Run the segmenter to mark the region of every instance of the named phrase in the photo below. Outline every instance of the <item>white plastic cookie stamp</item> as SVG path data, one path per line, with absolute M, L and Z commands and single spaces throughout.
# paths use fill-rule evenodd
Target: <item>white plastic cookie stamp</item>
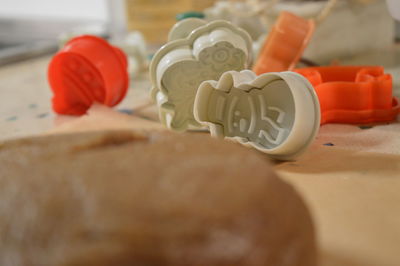
M 243 144 L 251 146 L 277 159 L 290 160 L 301 154 L 311 143 L 317 134 L 320 124 L 320 108 L 318 98 L 311 84 L 302 76 L 293 72 L 268 73 L 257 76 L 250 70 L 239 72 L 231 71 L 224 73 L 218 81 L 205 81 L 200 85 L 195 99 L 194 110 L 195 119 L 202 124 L 208 125 L 212 136 L 232 138 Z
M 169 128 L 178 131 L 183 131 L 191 127 L 195 128 L 202 126 L 193 118 L 193 109 L 194 99 L 199 86 L 203 81 L 219 79 L 224 72 L 234 70 L 239 71 L 248 67 L 251 61 L 252 45 L 249 35 L 243 30 L 226 21 L 214 21 L 208 24 L 204 21 L 199 19 L 185 19 L 174 26 L 169 35 L 170 42 L 163 46 L 155 55 L 150 66 L 150 74 L 153 86 L 152 91 L 152 97 L 157 102 L 161 122 Z

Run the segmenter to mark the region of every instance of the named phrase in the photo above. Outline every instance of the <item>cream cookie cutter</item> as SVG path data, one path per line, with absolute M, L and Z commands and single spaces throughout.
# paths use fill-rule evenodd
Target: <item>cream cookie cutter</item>
M 151 93 L 152 97 L 157 103 L 161 122 L 169 128 L 178 131 L 183 131 L 189 128 L 198 128 L 202 126 L 193 118 L 193 106 L 196 93 L 200 84 L 207 80 L 217 80 L 224 72 L 234 70 L 239 71 L 248 67 L 251 63 L 252 47 L 251 39 L 247 32 L 226 21 L 215 21 L 208 23 L 199 19 L 185 19 L 174 26 L 169 35 L 170 42 L 163 46 L 155 55 L 150 65 L 150 75 L 153 87 Z
M 194 107 L 194 116 L 199 123 L 209 126 L 211 134 L 216 137 L 233 139 L 245 145 L 253 147 L 277 159 L 286 160 L 292 160 L 304 152 L 314 139 L 318 131 L 320 123 L 320 108 L 318 98 L 311 84 L 302 76 L 293 72 L 268 73 L 257 76 L 250 69 L 239 72 L 231 71 L 224 73 L 218 81 L 206 81 L 201 84 L 196 95 Z

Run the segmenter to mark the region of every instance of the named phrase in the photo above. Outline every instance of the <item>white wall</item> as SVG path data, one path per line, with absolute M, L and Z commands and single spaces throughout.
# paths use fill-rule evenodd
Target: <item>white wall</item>
M 0 0 L 0 17 L 53 17 L 63 19 L 85 19 L 103 21 L 107 20 L 107 0 Z

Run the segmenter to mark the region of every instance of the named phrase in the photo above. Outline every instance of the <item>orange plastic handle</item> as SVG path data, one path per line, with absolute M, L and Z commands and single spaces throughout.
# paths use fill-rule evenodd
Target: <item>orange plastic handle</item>
M 125 97 L 129 84 L 129 78 L 127 70 L 127 58 L 123 51 L 104 40 L 95 36 L 83 35 L 71 39 L 52 59 L 48 67 L 48 80 L 54 95 L 52 101 L 53 109 L 57 114 L 74 115 L 81 115 L 85 113 L 95 101 L 111 107 L 117 105 Z
M 384 73 L 384 68 L 379 66 L 331 66 L 327 67 L 313 67 L 294 70 L 307 78 L 314 87 L 319 98 L 321 110 L 321 124 L 332 123 L 365 124 L 379 122 L 386 122 L 395 120 L 400 111 L 400 104 L 398 99 L 392 96 L 392 75 Z
M 283 11 L 276 22 L 263 45 L 263 47 L 257 60 L 253 68 L 253 70 L 257 75 L 268 72 L 277 72 L 290 70 L 294 69 L 309 41 L 314 32 L 315 26 L 314 21 L 304 19 L 286 11 Z

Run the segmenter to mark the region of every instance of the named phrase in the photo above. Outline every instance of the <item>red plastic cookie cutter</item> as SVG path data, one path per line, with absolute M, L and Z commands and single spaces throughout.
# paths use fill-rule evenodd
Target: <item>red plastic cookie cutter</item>
M 72 39 L 53 57 L 49 65 L 48 72 L 48 80 L 51 88 L 54 94 L 52 101 L 54 111 L 59 114 L 76 115 L 84 114 L 95 101 L 111 107 L 119 103 L 125 96 L 129 85 L 129 81 L 127 69 L 127 59 L 125 55 L 119 48 L 112 46 L 106 41 L 95 36 L 84 35 Z
M 365 124 L 380 122 L 387 122 L 395 120 L 400 111 L 400 103 L 398 98 L 392 96 L 392 78 L 390 74 L 384 74 L 384 67 L 376 66 L 330 66 L 326 67 L 313 67 L 294 70 L 306 77 L 314 87 L 319 98 L 321 110 L 321 124 L 332 123 Z
M 258 75 L 268 72 L 278 72 L 290 70 L 293 70 L 301 57 L 315 30 L 315 25 L 313 20 L 307 20 L 297 16 L 287 11 L 283 11 L 276 22 L 263 45 L 261 52 L 252 70 Z

